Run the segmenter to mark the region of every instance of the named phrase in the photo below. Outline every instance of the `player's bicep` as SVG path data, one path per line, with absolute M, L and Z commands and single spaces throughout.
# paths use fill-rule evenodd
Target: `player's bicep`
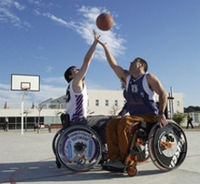
M 126 80 L 126 79 L 128 75 L 127 71 L 126 73 L 124 69 L 119 66 L 117 66 L 113 68 L 115 72 L 119 79 L 121 79 Z
M 154 92 L 157 93 L 159 95 L 163 94 L 164 92 L 165 94 L 165 91 L 161 83 L 158 78 L 154 75 L 152 74 L 148 74 L 147 77 L 148 83 L 152 91 L 156 91 Z

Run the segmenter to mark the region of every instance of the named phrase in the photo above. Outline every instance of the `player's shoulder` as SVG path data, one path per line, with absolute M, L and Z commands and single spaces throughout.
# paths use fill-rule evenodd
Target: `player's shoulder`
M 146 78 L 149 83 L 158 81 L 160 80 L 156 77 L 157 76 L 151 73 L 147 73 L 149 74 L 146 74 Z
M 146 76 L 148 79 L 152 79 L 155 78 L 153 79 L 157 78 L 154 74 L 150 73 L 147 73 Z

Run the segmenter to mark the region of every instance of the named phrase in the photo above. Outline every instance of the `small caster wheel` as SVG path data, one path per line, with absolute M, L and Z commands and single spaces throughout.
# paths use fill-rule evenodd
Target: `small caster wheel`
M 131 167 L 127 168 L 127 171 L 128 175 L 132 177 L 137 175 L 137 171 L 136 167 Z

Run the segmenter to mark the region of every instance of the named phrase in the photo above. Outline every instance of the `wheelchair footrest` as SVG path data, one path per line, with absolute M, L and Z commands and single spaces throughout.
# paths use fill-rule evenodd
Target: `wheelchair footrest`
M 118 168 L 110 166 L 102 165 L 102 169 L 107 171 L 116 172 L 120 172 L 122 173 L 126 170 L 123 168 Z

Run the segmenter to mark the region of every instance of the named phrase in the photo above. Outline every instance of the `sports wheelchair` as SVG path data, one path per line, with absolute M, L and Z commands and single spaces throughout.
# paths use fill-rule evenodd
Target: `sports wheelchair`
M 129 176 L 135 176 L 137 173 L 136 165 L 142 163 L 148 159 L 151 158 L 156 167 L 164 171 L 169 171 L 180 166 L 183 162 L 186 156 L 187 152 L 187 140 L 184 132 L 180 126 L 173 121 L 169 121 L 168 125 L 164 127 L 160 128 L 155 122 L 154 124 L 143 122 L 139 122 L 136 129 L 132 135 L 130 141 L 128 152 L 126 157 L 124 161 L 125 167 L 121 170 L 116 170 L 114 171 L 127 172 Z M 96 131 L 90 127 L 86 125 L 81 124 L 77 124 L 61 129 L 55 134 L 52 145 L 54 153 L 56 157 L 56 164 L 59 169 L 62 165 L 74 171 L 87 171 L 91 169 L 101 162 L 106 161 L 104 149 L 104 145 Z

